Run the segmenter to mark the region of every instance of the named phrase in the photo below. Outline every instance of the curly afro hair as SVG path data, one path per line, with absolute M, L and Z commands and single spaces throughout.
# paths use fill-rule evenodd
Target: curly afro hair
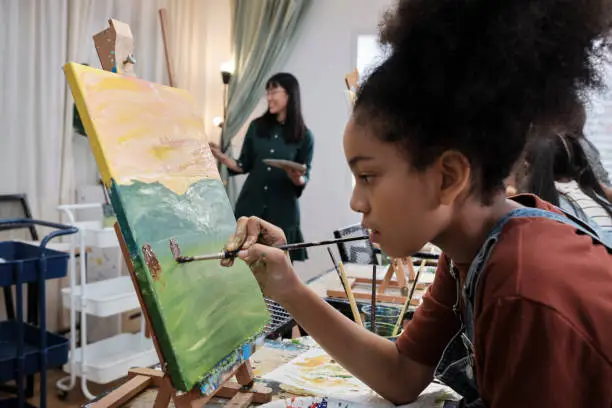
M 390 56 L 372 72 L 359 89 L 354 110 L 355 119 L 359 125 L 374 125 L 378 136 L 384 141 L 398 143 L 406 149 L 415 169 L 424 169 L 446 150 L 458 150 L 469 160 L 474 176 L 473 184 L 485 202 L 498 189 L 503 189 L 503 182 L 523 149 L 530 125 L 557 118 L 573 104 L 585 98 L 586 92 L 601 87 L 597 67 L 608 49 L 607 37 L 610 25 L 609 0 L 400 0 L 385 16 L 381 24 L 380 41 L 390 47 Z

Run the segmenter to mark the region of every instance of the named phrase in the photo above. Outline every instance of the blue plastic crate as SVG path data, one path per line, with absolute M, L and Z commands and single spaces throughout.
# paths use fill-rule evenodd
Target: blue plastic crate
M 67 269 L 69 254 L 21 242 L 13 241 L 8 241 L 4 242 L 0 242 L 0 269 L 0 286 L 8 286 L 16 284 L 14 271 L 18 266 L 18 262 L 23 264 L 20 279 L 21 283 L 33 282 L 37 280 L 37 272 L 39 265 L 39 260 L 44 254 L 46 258 L 46 269 L 43 279 L 51 279 L 65 277 L 67 274 Z
M 22 405 L 20 407 L 19 400 L 16 398 L 11 398 L 7 399 L 0 399 L 0 408 L 38 408 L 26 402 Z
M 17 322 L 13 321 L 0 322 L 0 382 L 8 381 L 14 378 L 17 367 Z M 40 372 L 41 368 L 40 355 L 40 345 L 41 333 L 39 328 L 23 323 L 24 335 L 23 354 L 24 362 L 22 375 L 31 375 Z M 47 353 L 47 367 L 60 367 L 68 361 L 69 341 L 68 339 L 46 331 Z

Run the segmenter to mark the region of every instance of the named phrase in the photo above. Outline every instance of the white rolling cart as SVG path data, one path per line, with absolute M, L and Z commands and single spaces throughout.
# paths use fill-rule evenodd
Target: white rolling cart
M 151 338 L 145 337 L 144 319 L 141 319 L 141 327 L 139 333 L 121 333 L 119 329 L 117 334 L 89 344 L 87 340 L 87 315 L 106 317 L 119 314 L 139 308 L 139 303 L 130 276 L 121 276 L 121 267 L 117 268 L 117 276 L 106 280 L 87 283 L 86 248 L 117 248 L 119 266 L 123 264 L 123 258 L 115 232 L 112 227 L 104 227 L 102 219 L 82 221 L 74 215 L 77 211 L 103 208 L 101 203 L 64 205 L 57 208 L 68 216 L 68 223 L 77 227 L 79 232 L 71 236 L 70 249 L 70 285 L 62 290 L 62 302 L 64 307 L 70 309 L 70 347 L 69 360 L 63 369 L 70 375 L 57 381 L 56 385 L 62 396 L 67 396 L 68 391 L 74 388 L 77 382 L 76 376 L 80 377 L 81 390 L 87 399 L 94 399 L 87 387 L 87 381 L 103 384 L 116 380 L 126 375 L 130 367 L 145 367 L 159 363 Z M 77 348 L 77 313 L 80 313 L 80 347 Z M 79 281 L 77 282 L 77 270 L 76 251 L 78 247 L 80 255 Z

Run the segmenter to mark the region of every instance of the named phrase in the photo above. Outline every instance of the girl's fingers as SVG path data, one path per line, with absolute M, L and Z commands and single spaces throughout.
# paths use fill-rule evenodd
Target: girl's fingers
M 236 230 L 234 234 L 230 238 L 226 244 L 225 249 L 231 252 L 242 248 L 244 244 L 246 239 L 247 229 L 247 225 L 250 220 L 246 217 L 240 217 L 237 221 Z

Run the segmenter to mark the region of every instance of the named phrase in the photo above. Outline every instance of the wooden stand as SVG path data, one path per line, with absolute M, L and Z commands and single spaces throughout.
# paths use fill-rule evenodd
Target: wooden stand
M 164 52 L 169 83 L 170 87 L 175 87 L 175 82 L 174 71 L 169 49 L 168 31 L 167 24 L 167 10 L 162 8 L 158 10 L 162 34 L 162 38 L 164 46 Z
M 189 392 L 184 393 L 177 391 L 171 382 L 169 376 L 161 370 L 142 368 L 133 369 L 128 372 L 128 381 L 90 406 L 96 408 L 117 408 L 122 406 L 147 388 L 153 386 L 158 387 L 158 393 L 155 401 L 154 408 L 167 408 L 172 400 L 176 408 L 196 408 L 203 407 L 212 397 L 229 398 L 228 407 L 246 407 L 253 402 L 258 403 L 270 402 L 272 395 L 272 390 L 260 384 L 254 384 L 254 375 L 249 361 L 245 361 L 233 372 L 228 375 L 216 391 L 210 395 L 205 396 L 196 388 Z M 151 328 L 150 319 L 141 294 L 129 253 L 121 232 L 117 223 L 115 223 L 115 229 L 123 255 L 128 267 L 130 277 L 134 286 L 146 323 L 162 367 L 165 367 L 164 359 L 155 334 Z M 230 382 L 232 376 L 236 378 L 237 383 Z
M 377 279 L 375 283 L 378 286 L 376 298 L 377 302 L 400 304 L 406 303 L 409 283 L 413 282 L 416 274 L 413 267 L 411 258 L 400 259 L 400 257 L 392 260 L 383 279 Z M 373 282 L 371 278 L 361 278 L 349 278 L 348 280 L 355 299 L 367 300 L 371 300 L 371 286 Z M 347 299 L 346 293 L 340 289 L 327 289 L 327 296 L 337 298 Z M 425 284 L 417 284 L 416 289 L 423 290 L 428 286 Z M 418 306 L 420 300 L 416 299 L 411 299 L 411 305 Z M 388 289 L 399 289 L 399 294 L 388 293 Z M 357 286 L 365 286 L 366 290 L 359 290 Z M 408 277 L 406 274 L 405 268 L 408 268 Z
M 203 407 L 212 397 L 228 398 L 227 407 L 238 408 L 248 407 L 252 403 L 262 404 L 271 401 L 271 390 L 258 384 L 253 384 L 253 375 L 249 363 L 245 362 L 235 373 L 237 383 L 226 382 L 213 396 L 203 396 L 196 390 L 186 393 L 179 394 L 172 386 L 168 378 L 162 371 L 147 368 L 131 369 L 128 374 L 128 381 L 100 400 L 90 406 L 92 407 L 117 408 L 123 406 L 140 393 L 150 387 L 158 387 L 158 392 L 153 408 L 164 408 L 169 406 L 171 399 L 176 408 L 190 408 Z

